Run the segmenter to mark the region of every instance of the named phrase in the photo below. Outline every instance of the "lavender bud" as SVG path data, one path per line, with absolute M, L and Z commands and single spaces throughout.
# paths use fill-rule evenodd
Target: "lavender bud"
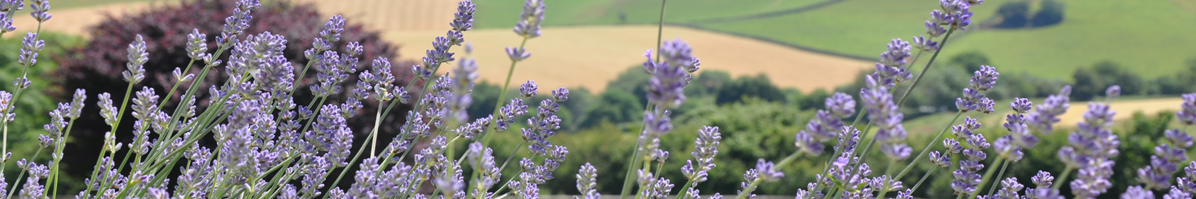
M 1121 87 L 1117 85 L 1113 85 L 1109 87 L 1108 87 L 1105 93 L 1106 93 L 1106 97 L 1109 99 L 1112 99 L 1117 97 L 1120 96 L 1121 92 Z
M 568 98 L 569 91 L 563 87 L 551 91 L 553 98 L 553 100 L 559 102 L 566 101 Z
M 128 51 L 128 57 L 127 70 L 122 73 L 125 80 L 126 81 L 134 84 L 140 82 L 144 77 L 145 69 L 141 66 L 148 61 L 148 54 L 146 51 L 146 45 L 140 34 L 137 34 L 134 43 L 129 44 Z
M 30 15 L 39 22 L 43 22 L 47 21 L 52 18 L 52 15 L 48 13 L 51 7 L 48 0 L 31 0 L 30 8 L 33 10 Z
M 1120 199 L 1153 199 L 1155 198 L 1154 194 L 1150 191 L 1140 186 L 1132 186 L 1127 188 L 1126 192 L 1120 195 Z
M 26 66 L 31 66 L 36 64 L 37 60 L 38 54 L 44 47 L 44 40 L 38 39 L 38 34 L 30 32 L 26 34 L 22 41 L 22 48 L 19 50 L 20 54 L 17 61 L 18 64 Z
M 1184 125 L 1196 125 L 1196 93 L 1190 93 L 1182 95 L 1183 103 L 1181 106 L 1181 110 L 1176 113 L 1177 119 Z
M 540 25 L 544 18 L 545 7 L 544 0 L 527 0 L 524 5 L 520 20 L 513 29 L 515 33 L 526 38 L 534 38 L 540 36 Z
M 536 95 L 538 88 L 537 84 L 533 81 L 530 80 L 523 84 L 522 84 L 519 91 L 522 98 L 529 98 Z
M 506 50 L 508 57 L 513 61 L 517 62 L 526 59 L 531 56 L 531 52 L 527 52 L 525 48 L 515 48 L 507 47 Z
M 589 199 L 598 199 L 600 196 L 596 189 L 597 183 L 596 185 L 597 172 L 596 168 L 588 162 L 580 168 L 576 176 L 577 180 L 577 187 L 582 196 L 580 198 L 575 197 L 575 199 L 581 199 L 579 198 Z

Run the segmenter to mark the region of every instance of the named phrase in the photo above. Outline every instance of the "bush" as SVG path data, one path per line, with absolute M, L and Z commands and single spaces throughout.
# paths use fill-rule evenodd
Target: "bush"
M 771 102 L 786 102 L 786 96 L 775 86 L 771 82 L 765 74 L 760 74 L 754 77 L 748 76 L 740 77 L 734 81 L 725 83 L 719 91 L 716 100 L 716 104 L 723 104 L 737 102 L 741 101 L 746 98 L 757 98 Z
M 111 93 L 114 101 L 121 101 L 128 83 L 122 79 L 121 72 L 126 70 L 126 57 L 128 44 L 139 34 L 145 39 L 150 54 L 145 64 L 146 76 L 143 85 L 155 89 L 161 96 L 170 91 L 175 82 L 171 74 L 174 69 L 188 67 L 190 60 L 186 52 L 187 36 L 194 28 L 207 35 L 208 46 L 216 47 L 215 39 L 224 25 L 224 18 L 233 14 L 233 1 L 198 0 L 183 2 L 177 5 L 156 8 L 148 12 L 118 18 L 110 17 L 91 29 L 91 39 L 85 45 L 67 50 L 66 56 L 59 56 L 54 60 L 62 66 L 53 72 L 55 86 L 61 91 L 54 94 L 59 101 L 69 100 L 74 89 L 85 89 L 92 95 L 104 92 Z M 322 18 L 311 4 L 291 4 L 286 1 L 272 1 L 255 12 L 245 35 L 266 32 L 281 34 L 287 39 L 284 55 L 299 70 L 310 61 L 302 54 L 304 50 L 312 48 L 312 42 L 318 35 L 327 19 Z M 366 50 L 362 53 L 363 69 L 374 57 L 396 58 L 397 47 L 381 40 L 378 32 L 365 30 L 361 24 L 351 24 L 346 26 L 339 42 L 334 43 L 334 50 L 345 51 L 345 45 L 351 42 L 359 42 Z M 103 140 L 103 135 L 108 128 L 99 114 L 86 114 L 76 121 L 78 128 L 70 135 L 80 140 Z M 368 132 L 372 128 L 377 105 L 369 101 L 349 123 L 355 132 Z M 195 81 L 200 84 L 196 97 L 201 100 L 209 98 L 208 87 L 226 81 L 228 77 L 224 65 L 218 65 L 211 70 L 205 79 Z M 313 68 L 307 74 L 306 81 L 296 82 L 295 104 L 307 105 L 313 96 L 307 87 L 315 83 L 316 72 Z M 402 106 L 391 111 L 390 122 L 385 122 L 381 129 L 386 139 L 398 133 L 397 129 L 409 107 Z M 77 142 L 68 145 L 67 150 L 77 154 L 90 154 L 100 150 L 102 142 Z M 396 82 L 405 83 L 411 79 L 409 63 L 392 63 Z M 133 120 L 123 120 L 117 130 L 117 137 L 124 142 L 132 142 Z M 162 98 L 171 102 L 163 110 L 174 110 L 188 84 L 184 84 L 173 95 Z M 349 79 L 341 84 L 346 87 L 333 99 L 345 99 L 356 81 L 357 75 L 353 74 Z M 96 161 L 95 156 L 89 155 L 71 159 L 65 164 L 76 165 L 90 165 Z M 73 175 L 86 175 L 91 172 L 91 167 L 72 167 L 69 173 Z M 202 61 L 190 68 L 190 73 L 199 73 L 202 66 Z M 100 108 L 88 105 L 83 111 L 90 113 L 98 113 Z M 203 112 L 207 105 L 202 100 L 197 111 Z M 98 98 L 92 97 L 87 100 L 86 104 L 95 104 Z M 204 143 L 210 147 L 216 147 L 215 143 L 209 140 Z M 219 58 L 227 59 L 230 54 L 226 52 Z

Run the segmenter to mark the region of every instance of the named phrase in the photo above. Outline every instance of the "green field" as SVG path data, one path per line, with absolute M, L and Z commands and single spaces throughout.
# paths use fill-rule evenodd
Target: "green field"
M 1196 57 L 1196 37 L 1191 36 L 1196 29 L 1196 12 L 1184 8 L 1180 0 L 1150 0 L 1130 1 L 1108 0 L 1064 0 L 1066 6 L 1064 22 L 1058 25 L 1032 29 L 1003 30 L 989 29 L 968 31 L 951 41 L 941 56 L 949 57 L 955 54 L 968 51 L 979 51 L 987 55 L 995 66 L 1005 70 L 1030 72 L 1044 77 L 1069 79 L 1074 69 L 1104 60 L 1112 60 L 1150 78 L 1170 74 L 1183 67 L 1184 61 Z M 919 22 L 926 20 L 926 11 L 937 7 L 934 3 L 912 3 L 906 0 L 853 0 L 804 13 L 765 19 L 700 25 L 706 28 L 760 37 L 820 50 L 857 56 L 874 57 L 883 50 L 883 44 L 890 39 L 899 37 L 907 39 L 924 31 Z M 991 0 L 973 10 L 977 15 L 976 21 L 991 18 L 999 6 L 1006 1 Z
M 620 12 L 626 14 L 627 23 L 655 23 L 659 20 L 660 1 L 634 0 L 587 0 L 585 1 L 546 1 L 547 7 L 546 18 L 543 24 L 547 26 L 566 25 L 618 24 Z M 733 1 L 723 0 L 668 0 L 666 21 L 672 23 L 679 23 L 773 12 L 802 7 L 827 0 L 737 0 Z M 522 0 L 481 0 L 476 1 L 478 8 L 475 17 L 475 27 L 484 28 L 503 28 L 512 27 L 517 21 L 522 8 Z
M 970 29 L 955 36 L 941 56 L 948 57 L 967 51 L 979 51 L 987 55 L 994 65 L 1006 71 L 1025 71 L 1048 78 L 1070 79 L 1071 71 L 1078 67 L 1091 65 L 1101 60 L 1111 60 L 1151 78 L 1172 73 L 1182 67 L 1185 60 L 1196 58 L 1196 5 L 1188 0 L 1062 0 L 1065 4 L 1065 20 L 1058 25 L 1029 29 Z M 809 10 L 777 16 L 716 22 L 708 20 L 734 18 L 810 6 L 827 0 L 762 0 L 740 1 L 708 0 L 669 0 L 667 22 L 755 37 L 830 53 L 869 58 L 877 56 L 889 40 L 896 38 L 906 39 L 924 32 L 922 21 L 928 19 L 928 12 L 939 7 L 936 0 L 848 0 Z M 626 13 L 629 23 L 655 23 L 660 1 L 595 0 L 550 2 L 545 25 L 618 24 L 618 13 Z M 513 25 L 521 8 L 518 0 L 483 0 L 479 3 L 478 28 L 506 28 Z M 1003 4 L 1014 0 L 989 0 L 974 9 L 974 24 L 993 19 L 997 9 Z

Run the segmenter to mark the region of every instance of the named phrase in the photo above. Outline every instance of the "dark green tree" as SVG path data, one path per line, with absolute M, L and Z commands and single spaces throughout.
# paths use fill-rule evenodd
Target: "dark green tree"
M 1064 9 L 1065 7 L 1063 2 L 1058 0 L 1041 0 L 1040 3 L 1040 10 L 1034 14 L 1033 18 L 1030 19 L 1030 27 L 1041 27 L 1053 25 L 1057 24 L 1062 22 L 1064 18 Z
M 965 71 L 974 71 L 979 70 L 981 65 L 992 65 L 988 57 L 982 53 L 978 51 L 969 51 L 967 52 L 961 53 L 952 57 L 950 63 L 953 65 L 964 67 Z
M 718 93 L 716 100 L 716 104 L 723 104 L 741 101 L 744 98 L 752 97 L 762 99 L 771 102 L 786 102 L 785 95 L 780 89 L 773 85 L 766 75 L 761 74 L 754 77 L 747 76 L 741 77 L 724 85 L 722 89 Z
M 1101 76 L 1090 69 L 1084 68 L 1077 68 L 1073 74 L 1073 80 L 1074 82 L 1071 96 L 1074 101 L 1085 101 L 1090 100 L 1097 96 L 1102 95 L 1105 88 Z
M 604 123 L 618 124 L 628 122 L 636 121 L 642 117 L 641 115 L 644 108 L 644 103 L 636 96 L 624 90 L 619 90 L 607 89 L 598 97 L 598 101 L 594 107 L 589 111 L 585 121 L 582 124 L 583 127 L 590 127 Z

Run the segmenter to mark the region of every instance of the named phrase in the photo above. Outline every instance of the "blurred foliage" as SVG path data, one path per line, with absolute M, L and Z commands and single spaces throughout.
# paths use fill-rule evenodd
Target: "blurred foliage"
M 58 101 L 53 98 L 45 92 L 52 89 L 50 80 L 57 79 L 49 74 L 60 66 L 51 57 L 61 56 L 68 49 L 80 46 L 83 42 L 82 38 L 74 36 L 49 32 L 42 32 L 38 38 L 45 41 L 45 47 L 39 54 L 38 62 L 27 70 L 27 76 L 32 83 L 27 89 L 23 91 L 15 103 L 17 119 L 7 126 L 8 138 L 8 151 L 12 152 L 14 158 L 30 158 L 40 146 L 38 145 L 37 136 L 45 134 L 43 125 L 49 123 L 48 113 L 56 107 Z M 13 82 L 22 75 L 26 68 L 16 62 L 20 53 L 22 37 L 18 36 L 13 36 L 0 40 L 0 82 L 6 82 L 0 85 L 0 89 L 13 93 L 17 89 L 7 82 Z M 5 167 L 4 176 L 16 176 L 20 170 L 15 166 Z M 47 151 L 32 159 L 41 162 L 50 160 Z M 80 179 L 64 176 L 64 183 L 81 182 Z M 69 168 L 68 164 L 63 168 Z
M 997 14 L 1001 22 L 994 27 L 1001 28 L 1018 28 L 1041 27 L 1053 25 L 1063 22 L 1064 16 L 1064 3 L 1059 0 L 1022 0 L 1020 1 L 1012 1 L 1004 3 L 997 9 Z M 1034 1 L 1039 3 L 1037 12 L 1032 12 L 1031 5 Z

